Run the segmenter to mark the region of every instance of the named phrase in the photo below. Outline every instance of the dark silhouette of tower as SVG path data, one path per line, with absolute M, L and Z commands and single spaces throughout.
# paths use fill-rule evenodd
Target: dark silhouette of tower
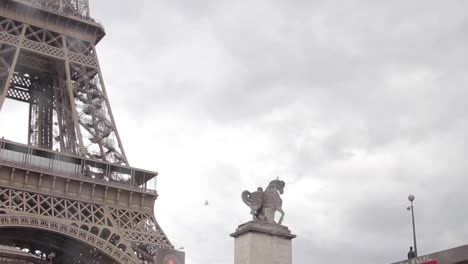
M 130 167 L 122 145 L 110 107 L 96 53 L 95 46 L 106 34 L 102 25 L 90 17 L 88 0 L 0 0 L 0 112 L 5 100 L 15 100 L 29 105 L 29 119 L 24 121 L 28 128 L 27 144 L 21 144 L 4 139 L 0 139 L 0 244 L 28 249 L 38 256 L 46 259 L 53 252 L 53 263 L 163 263 L 164 258 L 183 263 L 184 257 L 182 252 L 175 251 L 173 246 L 155 220 L 153 207 L 158 193 L 147 186 L 156 179 L 157 173 Z

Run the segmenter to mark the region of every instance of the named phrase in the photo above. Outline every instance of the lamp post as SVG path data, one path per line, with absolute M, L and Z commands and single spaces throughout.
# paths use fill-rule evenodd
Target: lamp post
M 413 240 L 415 256 L 417 257 L 418 255 L 416 239 L 415 222 L 414 212 L 413 201 L 415 200 L 415 196 L 412 194 L 411 193 L 408 197 L 408 201 L 409 200 L 411 204 L 410 205 L 407 209 L 411 211 L 412 217 L 413 236 Z

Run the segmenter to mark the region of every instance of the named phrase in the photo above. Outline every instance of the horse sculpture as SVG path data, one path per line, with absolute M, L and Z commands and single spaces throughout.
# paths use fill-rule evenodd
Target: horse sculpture
M 281 216 L 278 222 L 278 225 L 282 223 L 285 214 L 282 208 L 282 200 L 280 196 L 284 192 L 285 182 L 278 180 L 272 180 L 264 192 L 261 187 L 258 187 L 257 191 L 251 193 L 247 190 L 243 192 L 241 196 L 243 201 L 251 208 L 251 213 L 254 220 L 261 221 L 265 221 L 271 223 L 275 223 L 274 219 L 276 211 L 280 212 Z

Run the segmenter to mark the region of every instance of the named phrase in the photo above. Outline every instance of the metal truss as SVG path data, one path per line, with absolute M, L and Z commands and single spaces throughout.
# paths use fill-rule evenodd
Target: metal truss
M 147 190 L 147 182 L 155 177 L 157 173 L 130 168 L 117 128 L 106 91 L 95 48 L 96 43 L 106 34 L 101 25 L 90 17 L 88 0 L 0 0 L 0 111 L 6 98 L 29 104 L 28 145 L 22 145 L 6 140 L 0 140 L 0 226 L 3 235 L 10 232 L 6 239 L 29 246 L 49 250 L 62 247 L 59 243 L 63 237 L 71 238 L 85 245 L 77 259 L 71 254 L 63 253 L 62 263 L 100 263 L 99 259 L 111 259 L 102 263 L 153 263 L 168 250 L 174 251 L 174 247 L 153 216 L 153 207 L 158 193 Z M 28 242 L 30 229 L 39 230 L 41 234 L 50 236 L 49 240 Z M 20 232 L 19 236 L 14 236 L 16 231 Z
M 35 6 L 41 8 L 46 9 L 68 15 L 80 17 L 81 18 L 90 19 L 89 14 L 89 4 L 88 0 L 17 0 L 15 1 Z
M 1 83 L 0 90 L 0 96 L 5 96 L 6 92 L 5 87 L 5 83 L 8 78 L 8 75 L 12 62 L 16 49 L 16 47 L 4 43 L 0 43 L 0 85 Z
M 131 257 L 123 261 L 122 256 L 134 256 L 134 251 L 150 256 L 158 248 L 171 248 L 172 244 L 168 241 L 166 236 L 152 216 L 138 211 L 134 211 L 123 208 L 115 208 L 102 205 L 89 203 L 25 191 L 8 188 L 0 187 L 0 225 L 17 224 L 28 225 L 39 228 L 52 229 L 66 235 L 77 237 L 84 242 L 92 244 L 123 263 L 134 263 Z
M 57 149 L 68 153 L 79 154 L 109 162 L 128 164 L 115 124 L 105 90 L 98 63 L 94 45 L 84 41 L 38 27 L 24 24 L 4 18 L 0 20 L 0 89 L 0 107 L 6 97 L 30 103 L 31 107 L 30 130 L 29 143 L 35 146 L 51 149 Z M 23 79 L 29 79 L 29 85 L 17 85 Z M 16 70 L 17 66 L 21 66 L 21 71 Z M 21 49 L 28 52 L 17 52 Z M 10 82 L 5 83 L 8 78 Z
M 105 253 L 120 263 L 131 264 L 142 263 L 129 253 L 125 253 L 122 248 L 117 247 L 112 243 L 102 238 L 98 235 L 96 235 L 73 225 L 71 225 L 58 221 L 40 217 L 39 216 L 13 215 L 0 215 L 0 224 L 4 228 L 13 227 L 20 228 L 45 230 L 73 237 L 84 243 Z M 84 263 L 80 259 L 76 263 Z M 85 258 L 88 256 L 83 256 L 81 257 Z
M 123 233 L 125 238 L 129 241 L 136 243 L 144 243 L 166 248 L 168 247 L 172 247 L 172 244 L 168 241 L 167 237 L 151 215 L 137 211 L 133 211 L 125 209 L 114 208 L 110 208 L 113 219 L 117 222 L 118 226 Z

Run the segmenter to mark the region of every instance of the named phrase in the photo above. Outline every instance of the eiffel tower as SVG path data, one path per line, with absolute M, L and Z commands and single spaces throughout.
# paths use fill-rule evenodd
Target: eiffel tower
M 88 0 L 0 0 L 0 112 L 6 100 L 15 100 L 29 105 L 29 119 L 24 121 L 28 128 L 27 145 L 0 138 L 0 245 L 27 252 L 49 263 L 151 263 L 184 264 L 184 253 L 176 250 L 157 222 L 154 216 L 154 204 L 158 194 L 150 187 L 155 181 L 158 173 L 131 167 L 125 154 L 110 106 L 96 53 L 95 47 L 105 35 L 104 27 L 90 16 Z M 9 125 L 1 123 L 0 128 Z

